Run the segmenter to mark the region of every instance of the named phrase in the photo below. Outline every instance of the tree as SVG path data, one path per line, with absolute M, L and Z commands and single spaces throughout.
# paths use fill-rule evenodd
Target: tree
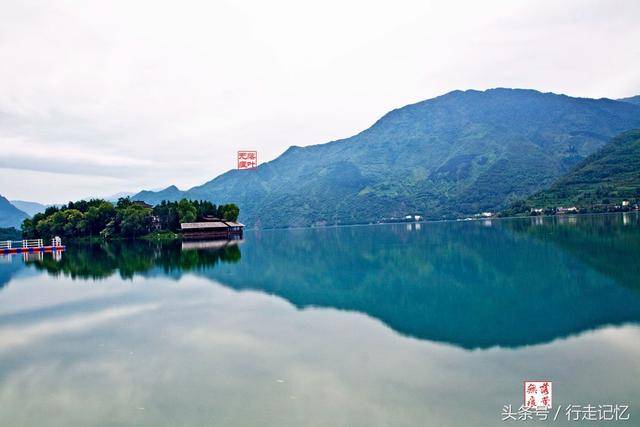
M 57 206 L 51 206 L 47 208 L 46 208 L 43 214 L 37 214 L 34 216 L 34 220 L 36 220 L 36 216 L 41 215 L 42 215 L 43 219 L 44 217 L 48 217 L 52 215 L 60 210 Z
M 85 234 L 91 235 L 97 235 L 105 228 L 107 224 L 115 215 L 115 210 L 112 204 L 106 201 L 102 201 L 89 207 L 85 214 L 86 226 Z
M 192 203 L 196 207 L 197 213 L 197 219 L 202 219 L 207 216 L 214 216 L 217 214 L 217 210 L 216 205 L 204 200 L 198 201 L 197 200 Z
M 177 231 L 180 226 L 180 220 L 178 212 L 178 206 L 177 202 L 171 202 L 163 201 L 159 204 L 153 208 L 153 214 L 159 218 L 160 224 L 160 228 L 166 230 Z
M 177 207 L 179 218 L 180 223 L 188 222 L 192 222 L 196 220 L 197 216 L 197 210 L 191 201 L 183 198 L 179 202 Z
M 63 221 L 62 227 L 62 231 L 61 235 L 67 237 L 73 237 L 81 235 L 82 222 L 84 218 L 84 216 L 82 212 L 76 209 L 68 209 L 68 210 L 61 212 Z
M 33 219 L 27 218 L 25 220 L 24 218 L 21 228 L 23 237 L 27 239 L 31 238 L 35 238 L 36 234 L 35 226 L 36 222 Z
M 132 205 L 133 204 L 130 199 L 129 197 L 123 197 L 119 198 L 117 203 L 116 205 L 116 209 L 124 209 Z
M 150 232 L 152 219 L 151 216 L 152 212 L 151 209 L 136 205 L 131 205 L 118 212 L 117 217 L 120 223 L 120 232 L 125 237 L 136 237 L 141 236 Z
M 49 239 L 48 238 L 53 235 L 51 230 L 52 226 L 52 223 L 50 219 L 46 219 L 38 222 L 35 227 L 35 233 L 31 237 L 35 238 L 38 237 Z
M 218 207 L 218 211 L 217 213 L 219 217 L 224 219 L 228 221 L 236 221 L 239 215 L 239 209 L 237 205 L 233 204 L 225 204 L 227 205 L 222 205 Z

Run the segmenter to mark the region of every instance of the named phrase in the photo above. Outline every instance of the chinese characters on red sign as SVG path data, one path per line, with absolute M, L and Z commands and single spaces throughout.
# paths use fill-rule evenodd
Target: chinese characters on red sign
M 237 169 L 253 169 L 257 168 L 258 163 L 257 162 L 257 151 L 237 151 Z
M 528 408 L 552 408 L 552 382 L 548 381 L 524 381 L 524 406 Z

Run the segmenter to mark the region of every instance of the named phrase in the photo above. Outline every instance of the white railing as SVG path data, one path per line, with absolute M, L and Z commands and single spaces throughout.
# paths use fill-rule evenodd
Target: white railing
M 0 249 L 23 248 L 34 248 L 43 247 L 44 245 L 43 239 L 25 239 L 27 240 L 15 241 L 0 241 Z
M 29 239 L 25 240 L 22 240 L 22 247 L 25 248 L 35 248 L 44 246 L 43 243 L 43 239 Z
M 21 248 L 25 249 L 32 248 L 39 248 L 44 247 L 44 239 L 24 239 L 26 240 L 14 241 L 8 240 L 4 241 L 0 241 L 0 250 L 4 249 Z M 51 244 L 52 247 L 59 247 L 63 246 L 60 237 L 56 237 L 52 239 Z

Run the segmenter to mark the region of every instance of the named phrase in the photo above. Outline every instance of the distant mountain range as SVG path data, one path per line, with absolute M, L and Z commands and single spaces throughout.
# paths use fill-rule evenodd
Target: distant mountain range
M 34 215 L 41 212 L 44 212 L 47 207 L 52 205 L 45 205 L 40 203 L 27 201 L 15 200 L 11 200 L 10 203 L 30 216 Z
M 636 105 L 633 98 L 622 100 L 578 98 L 523 89 L 493 89 L 485 91 L 458 91 L 391 111 L 366 130 L 350 138 L 307 147 L 291 147 L 275 160 L 261 165 L 255 170 L 231 170 L 204 184 L 184 191 L 172 186 L 158 192 L 144 191 L 132 197 L 153 204 L 165 199 L 176 200 L 182 197 L 210 200 L 215 203 L 237 203 L 241 209 L 241 220 L 251 226 L 269 227 L 364 223 L 418 213 L 430 219 L 448 218 L 480 212 L 501 210 L 513 201 L 543 190 L 619 133 L 640 126 L 640 105 Z
M 180 190 L 174 185 L 173 185 L 162 190 L 156 191 L 145 190 L 140 192 L 130 197 L 134 200 L 142 200 L 150 204 L 154 205 L 159 203 L 164 200 L 173 201 L 179 200 L 183 197 L 186 197 L 186 193 Z
M 527 206 L 539 208 L 546 207 L 568 206 L 587 207 L 606 204 L 621 204 L 624 199 L 631 200 L 640 198 L 640 128 L 623 133 L 599 150 L 588 157 L 574 169 L 562 177 L 548 188 L 533 195 L 526 200 Z
M 60 204 L 56 205 L 50 204 L 43 204 L 36 202 L 20 200 L 8 200 L 0 195 L 0 227 L 12 227 L 20 229 L 23 220 L 27 217 L 33 217 L 35 214 L 43 212 L 49 207 L 54 206 L 61 206 Z M 93 196 L 84 198 L 87 200 L 94 198 L 101 198 L 115 203 L 120 197 L 128 197 L 136 194 L 132 192 L 121 192 L 105 197 L 99 197 Z
M 114 202 L 117 202 L 119 198 L 123 198 L 132 196 L 133 195 L 137 193 L 133 192 L 125 191 L 123 192 L 119 192 L 106 197 L 102 197 L 103 199 Z
M 11 227 L 20 228 L 22 221 L 29 216 L 23 211 L 19 209 L 12 204 L 4 197 L 0 195 L 0 227 Z
M 43 204 L 36 202 L 20 200 L 11 200 L 10 203 L 17 208 L 32 217 L 34 215 L 38 213 L 44 212 L 48 207 L 55 206 L 60 206 L 60 204 L 56 205 L 52 204 Z M 121 192 L 105 197 L 98 197 L 94 196 L 86 197 L 85 200 L 88 200 L 92 198 L 102 198 L 109 201 L 113 202 L 117 202 L 118 199 L 122 197 L 127 197 L 131 196 L 135 194 L 134 192 Z

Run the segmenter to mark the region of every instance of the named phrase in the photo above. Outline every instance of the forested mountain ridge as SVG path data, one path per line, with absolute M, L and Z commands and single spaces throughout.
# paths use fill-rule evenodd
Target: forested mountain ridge
M 515 200 L 528 196 L 546 187 L 620 132 L 640 126 L 640 106 L 615 100 L 579 98 L 522 89 L 492 89 L 485 91 L 457 91 L 391 111 L 366 130 L 352 137 L 323 144 L 304 147 L 291 147 L 275 160 L 261 165 L 255 170 L 231 170 L 204 184 L 183 192 L 174 192 L 174 196 L 215 201 L 228 200 L 241 207 L 241 220 L 251 226 L 273 227 L 376 222 L 384 218 L 401 217 L 409 213 L 419 213 L 432 220 L 502 209 Z M 153 203 L 158 194 L 144 191 L 133 197 Z
M 640 129 L 635 129 L 624 133 L 616 137 L 609 143 L 588 157 L 574 169 L 559 179 L 548 189 L 539 192 L 525 200 L 524 211 L 533 208 L 562 207 L 573 206 L 588 210 L 599 210 L 608 205 L 622 205 L 623 201 L 634 202 L 640 199 Z
M 22 222 L 25 218 L 28 218 L 28 215 L 13 205 L 4 197 L 0 195 L 0 227 L 14 227 L 19 229 Z

